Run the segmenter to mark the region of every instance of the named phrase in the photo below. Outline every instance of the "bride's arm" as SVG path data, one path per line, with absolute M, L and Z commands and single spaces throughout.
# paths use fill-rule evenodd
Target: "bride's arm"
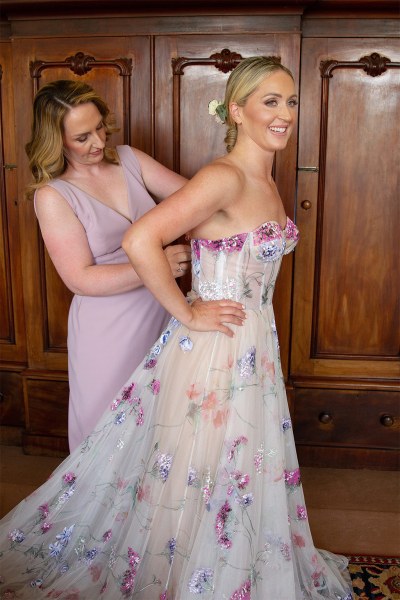
M 245 316 L 242 304 L 229 300 L 195 302 L 190 306 L 172 275 L 162 248 L 200 224 L 212 218 L 219 211 L 225 210 L 229 203 L 226 198 L 232 197 L 229 188 L 233 186 L 230 168 L 214 164 L 201 169 L 186 185 L 143 216 L 130 227 L 123 238 L 122 246 L 140 278 L 166 310 L 190 329 L 201 331 L 220 331 L 232 337 L 233 333 L 226 323 L 241 325 Z

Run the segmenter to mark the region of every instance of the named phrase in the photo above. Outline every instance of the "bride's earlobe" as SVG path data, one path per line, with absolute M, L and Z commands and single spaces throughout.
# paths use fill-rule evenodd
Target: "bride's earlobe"
M 236 124 L 241 124 L 240 108 L 237 103 L 234 102 L 229 105 L 229 110 L 231 117 Z

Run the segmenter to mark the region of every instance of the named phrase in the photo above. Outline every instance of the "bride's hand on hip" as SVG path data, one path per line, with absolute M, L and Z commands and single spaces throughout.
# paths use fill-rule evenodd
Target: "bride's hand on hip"
M 191 304 L 192 314 L 192 318 L 190 322 L 186 324 L 189 329 L 196 331 L 219 331 L 231 337 L 234 337 L 234 332 L 226 325 L 229 323 L 242 326 L 246 317 L 244 307 L 241 303 L 229 300 L 222 300 L 204 301 L 198 298 Z

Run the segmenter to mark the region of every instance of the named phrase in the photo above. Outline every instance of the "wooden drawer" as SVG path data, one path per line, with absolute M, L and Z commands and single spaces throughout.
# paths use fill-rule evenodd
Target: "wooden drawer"
M 15 371 L 0 371 L 0 426 L 7 426 L 23 428 L 24 424 L 24 412 L 23 393 L 22 380 L 19 372 Z
M 67 421 L 69 389 L 68 382 L 64 381 L 48 381 L 37 379 L 27 379 L 26 385 L 27 419 L 26 427 L 27 433 L 51 436 L 67 436 Z
M 400 392 L 326 389 L 297 389 L 295 390 L 294 411 L 294 434 L 297 445 L 315 445 L 322 446 L 394 450 L 400 446 Z

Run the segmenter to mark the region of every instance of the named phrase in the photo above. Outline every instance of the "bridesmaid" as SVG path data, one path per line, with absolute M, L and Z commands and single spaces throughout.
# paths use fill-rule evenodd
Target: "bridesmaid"
M 140 150 L 128 146 L 106 147 L 107 141 L 114 130 L 111 124 L 109 107 L 89 85 L 80 81 L 60 80 L 41 87 L 34 100 L 32 134 L 26 148 L 34 181 L 28 188 L 27 195 L 34 200 L 36 214 L 47 251 L 61 279 L 74 294 L 69 312 L 68 325 L 68 366 L 70 391 L 68 425 L 69 445 L 71 453 L 89 434 L 114 396 L 143 358 L 146 351 L 158 336 L 168 321 L 169 315 L 142 283 L 121 246 L 123 236 L 131 224 L 159 202 L 180 188 L 187 181 L 184 177 L 168 169 Z M 164 251 L 174 277 L 181 277 L 189 268 L 190 246 L 178 244 L 168 246 Z

